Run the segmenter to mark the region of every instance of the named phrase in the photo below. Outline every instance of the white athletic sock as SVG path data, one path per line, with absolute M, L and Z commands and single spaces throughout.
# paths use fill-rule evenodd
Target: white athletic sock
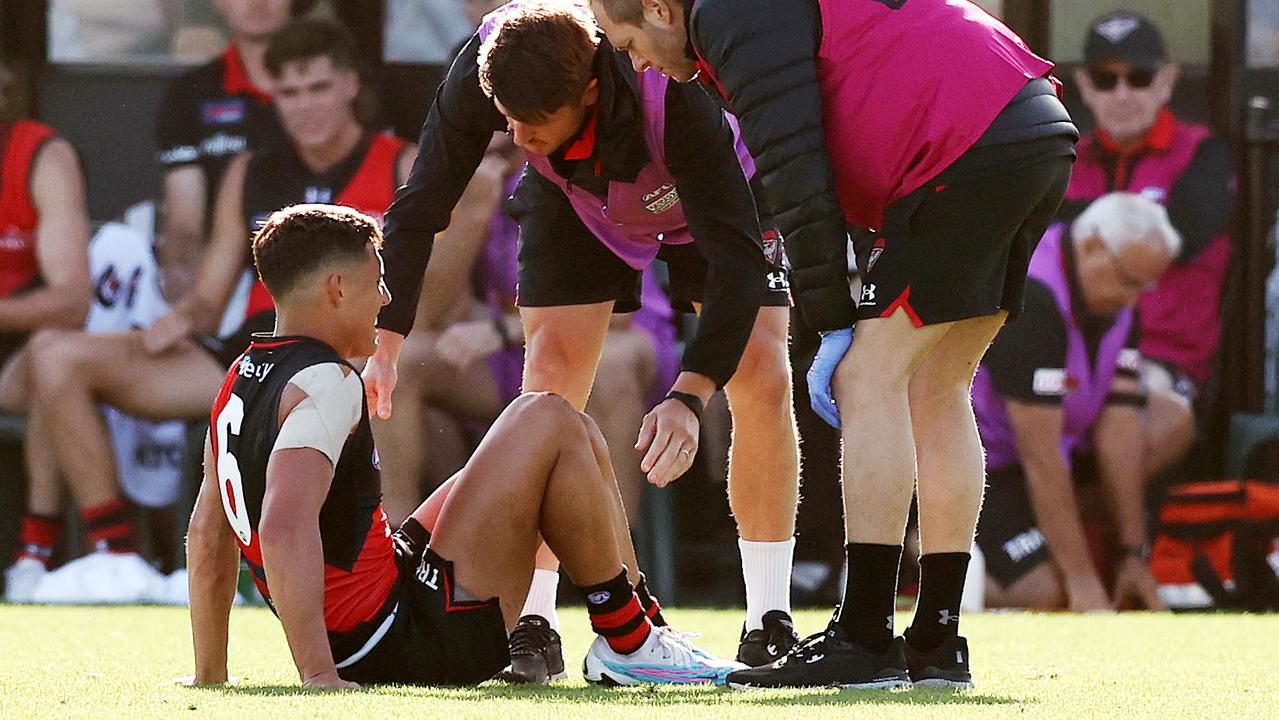
M 746 590 L 746 617 L 745 626 L 747 631 L 762 628 L 762 616 L 770 610 L 780 610 L 789 614 L 791 610 L 790 599 L 790 585 L 795 538 L 787 540 L 778 542 L 755 542 L 742 539 L 738 541 Z
M 520 615 L 537 615 L 546 619 L 557 632 L 561 628 L 556 607 L 556 599 L 559 580 L 559 572 L 535 568 L 528 595 Z

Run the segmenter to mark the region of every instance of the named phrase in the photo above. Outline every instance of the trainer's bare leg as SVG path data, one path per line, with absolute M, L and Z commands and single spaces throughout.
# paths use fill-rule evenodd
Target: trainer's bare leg
M 911 377 L 949 330 L 951 323 L 915 328 L 905 311 L 899 309 L 893 316 L 859 321 L 850 350 L 836 371 L 832 386 L 841 416 L 843 448 L 843 492 L 847 542 L 901 545 L 915 484 L 916 458 L 908 391 Z
M 613 469 L 617 472 L 624 505 L 631 525 L 637 522 L 645 474 L 639 469 L 639 459 L 631 447 L 646 410 L 646 403 L 656 372 L 656 357 L 648 335 L 634 326 L 618 327 L 616 322 L 607 334 L 592 393 L 586 407 L 587 413 L 596 421 L 610 448 Z
M 624 517 L 619 491 L 607 472 L 607 449 L 593 422 L 562 397 L 540 393 L 520 396 L 501 415 L 466 466 L 454 479 L 439 511 L 431 543 L 436 552 L 453 562 L 458 584 L 479 597 L 498 596 L 508 629 L 517 622 L 532 574 L 539 530 L 577 585 L 595 585 L 615 578 L 625 564 L 619 542 L 618 519 Z
M 77 504 L 84 509 L 117 499 L 120 492 L 109 434 L 97 403 L 107 403 L 135 416 L 156 420 L 202 417 L 208 413 L 225 372 L 208 353 L 189 340 L 162 354 L 152 356 L 143 349 L 141 332 L 94 334 L 77 333 L 35 337 L 32 350 L 41 361 L 32 367 L 35 390 L 34 402 L 58 425 L 49 434 L 59 469 L 64 473 Z
M 785 307 L 762 307 L 737 370 L 725 388 L 732 418 L 732 437 L 729 456 L 728 479 L 729 501 L 742 539 L 757 542 L 787 541 L 794 535 L 798 493 L 798 442 L 794 416 L 788 346 L 789 309 Z
M 1007 312 L 950 323 L 949 328 L 913 376 L 909 385 L 909 403 L 916 453 L 921 554 L 942 553 L 966 553 L 970 551 L 984 488 L 984 455 L 970 398 L 973 379 L 980 360 L 1006 320 Z

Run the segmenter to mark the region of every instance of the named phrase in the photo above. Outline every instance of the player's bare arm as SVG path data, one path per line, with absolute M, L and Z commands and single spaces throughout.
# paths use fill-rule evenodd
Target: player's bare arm
M 268 464 L 259 533 L 265 572 L 271 578 L 272 600 L 281 621 L 304 688 L 354 688 L 359 686 L 338 677 L 324 621 L 324 565 L 319 516 L 333 478 L 334 464 L 324 452 L 313 447 L 290 447 L 274 450 Z M 299 388 L 290 384 L 281 398 L 281 436 L 285 437 L 289 414 L 299 412 L 294 421 L 313 424 L 306 432 L 315 432 L 314 423 L 326 421 L 325 413 L 315 410 L 309 418 L 303 418 L 298 408 L 309 396 Z
M 194 685 L 222 685 L 228 681 L 227 656 L 229 615 L 233 603 L 239 570 L 240 552 L 223 510 L 211 445 L 207 433 L 204 448 L 204 476 L 189 525 L 187 540 L 187 562 L 190 599 L 190 611 L 195 660 Z
M 243 154 L 230 163 L 218 193 L 209 246 L 205 253 L 192 291 L 147 331 L 145 346 L 149 352 L 156 353 L 169 349 L 176 343 L 196 332 L 209 332 L 214 330 L 242 268 L 250 234 L 244 223 L 242 209 L 242 195 L 249 154 Z
M 161 179 L 162 212 L 160 222 L 161 242 L 156 255 L 163 275 L 163 288 L 165 296 L 175 301 L 186 296 L 193 287 L 200 262 L 204 233 L 204 220 L 206 213 L 206 185 L 209 181 L 205 169 L 198 165 L 183 165 L 165 170 Z
M 0 331 L 28 331 L 43 327 L 58 327 L 78 329 L 82 326 L 89 308 L 91 285 L 88 263 L 89 223 L 85 202 L 85 185 L 80 166 L 73 149 L 64 139 L 52 139 L 37 154 L 31 173 L 31 198 L 40 219 L 36 232 L 35 250 L 43 285 L 37 289 L 0 300 Z

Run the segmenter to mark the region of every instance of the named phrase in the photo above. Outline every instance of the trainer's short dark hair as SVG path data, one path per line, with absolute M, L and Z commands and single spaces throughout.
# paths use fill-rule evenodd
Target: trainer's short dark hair
M 306 61 L 321 57 L 329 57 L 334 66 L 343 69 L 355 69 L 357 61 L 357 46 L 354 37 L 344 25 L 333 20 L 309 17 L 300 17 L 292 20 L 272 36 L 264 56 L 264 64 L 269 74 L 274 78 L 280 78 L 285 65 L 291 62 Z
M 485 94 L 500 101 L 514 119 L 524 122 L 537 122 L 581 98 L 594 75 L 593 60 L 598 47 L 599 29 L 584 7 L 561 0 L 557 2 L 534 2 L 510 11 L 482 44 L 479 53 L 479 81 Z
M 296 289 L 301 281 L 316 271 L 337 265 L 364 261 L 368 247 L 382 248 L 382 231 L 374 219 L 352 208 L 333 205 L 303 204 L 288 207 L 274 212 L 254 237 L 252 244 L 254 259 L 260 278 L 272 296 L 278 300 Z
M 641 0 L 594 0 L 603 7 L 609 18 L 614 22 L 621 24 L 640 25 L 643 17 L 643 8 Z

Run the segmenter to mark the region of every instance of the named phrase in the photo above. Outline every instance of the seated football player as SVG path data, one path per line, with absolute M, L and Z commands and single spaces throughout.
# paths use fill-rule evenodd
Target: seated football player
M 528 589 L 539 539 L 543 537 L 585 596 L 595 639 L 584 662 L 586 679 L 605 684 L 720 682 L 737 664 L 712 659 L 694 648 L 683 635 L 654 625 L 647 615 L 658 608 L 635 592 L 627 574 L 637 566 L 606 444 L 593 421 L 560 396 L 544 393 L 522 395 L 501 414 L 470 461 L 392 533 L 381 505 L 380 483 L 363 385 L 349 359 L 368 357 L 375 349 L 377 312 L 391 300 L 382 279 L 381 232 L 374 220 L 346 207 L 303 205 L 276 212 L 254 238 L 253 251 L 259 275 L 278 307 L 274 336 L 258 337 L 231 366 L 211 412 L 205 448 L 205 474 L 188 531 L 188 560 L 196 684 L 226 683 L 228 626 L 241 554 L 246 558 L 259 590 L 280 619 L 302 682 L 306 687 L 353 688 L 358 683 L 471 684 L 490 679 L 508 663 L 507 631 L 516 624 Z

